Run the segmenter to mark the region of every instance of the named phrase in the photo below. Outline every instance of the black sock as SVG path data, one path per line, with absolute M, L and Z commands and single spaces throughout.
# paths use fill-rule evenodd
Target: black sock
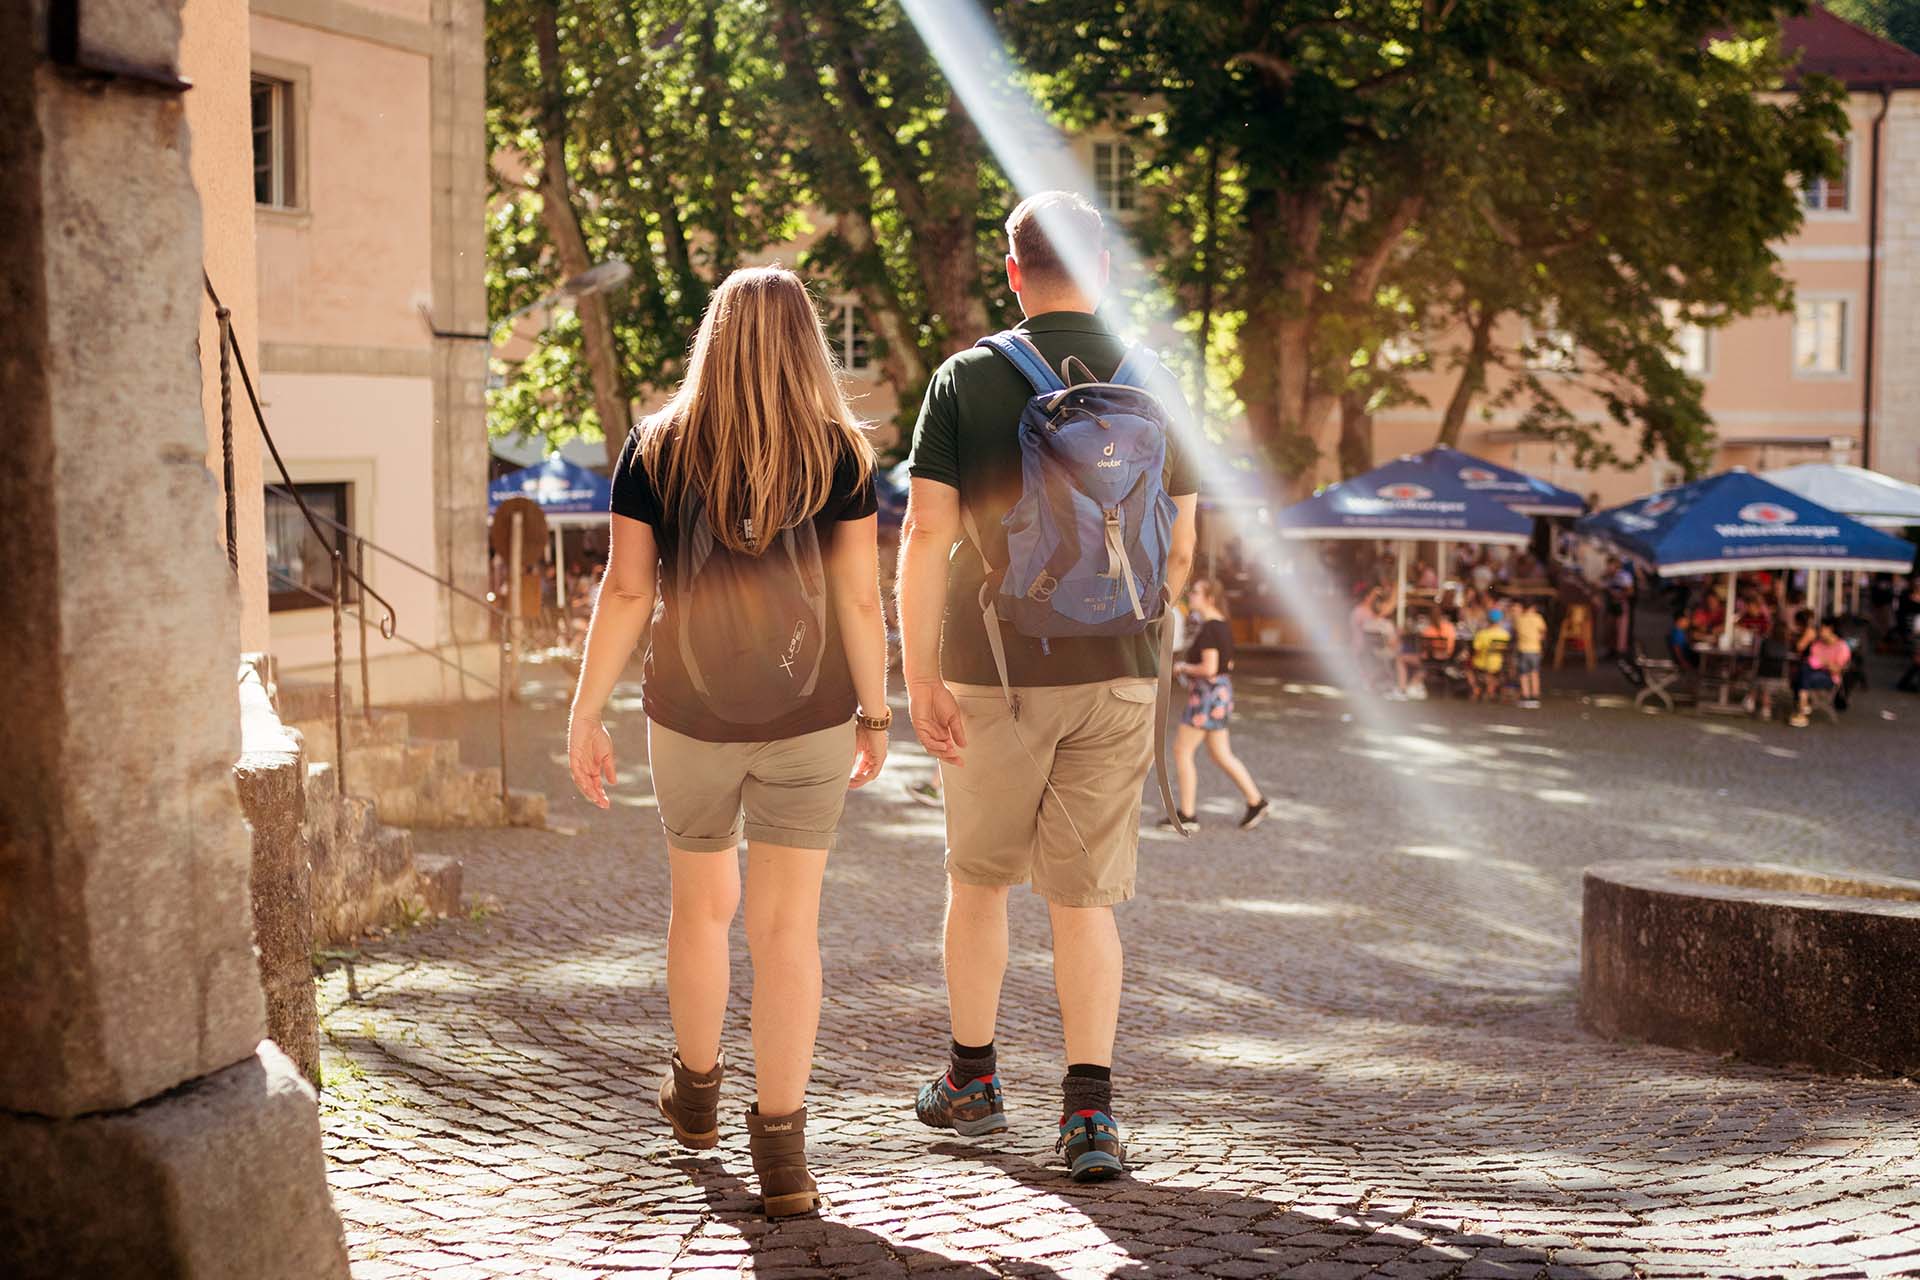
M 997 1069 L 996 1052 L 992 1039 L 982 1046 L 966 1046 L 955 1040 L 950 1043 L 949 1079 L 955 1084 L 963 1086 L 976 1079 L 993 1075 Z
M 1063 1113 L 1070 1114 L 1084 1110 L 1094 1110 L 1111 1114 L 1111 1067 L 1090 1064 L 1070 1064 L 1062 1082 L 1063 1096 Z

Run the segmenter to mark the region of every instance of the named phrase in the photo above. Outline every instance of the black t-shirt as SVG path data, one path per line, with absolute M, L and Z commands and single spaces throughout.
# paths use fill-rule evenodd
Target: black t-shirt
M 613 513 L 646 523 L 653 529 L 658 551 L 659 589 L 644 666 L 643 703 L 648 718 L 672 730 L 706 742 L 769 741 L 798 736 L 848 722 L 856 712 L 857 701 L 833 608 L 828 608 L 823 663 L 815 690 L 802 708 L 765 725 L 743 726 L 720 718 L 705 707 L 690 678 L 679 651 L 676 573 L 679 527 L 675 514 L 666 510 L 638 455 L 638 429 L 631 433 L 614 469 L 610 507 Z M 871 475 L 861 480 L 857 460 L 849 450 L 838 461 L 827 503 L 812 517 L 824 559 L 829 553 L 834 523 L 872 517 L 878 509 Z
M 1203 662 L 1205 650 L 1212 649 L 1219 651 L 1217 674 L 1224 676 L 1231 670 L 1234 656 L 1234 643 L 1230 624 L 1224 620 L 1214 619 L 1202 622 L 1194 635 L 1185 655 L 1185 662 L 1196 664 Z
M 976 521 L 994 565 L 1006 564 L 1008 543 L 1002 521 L 1022 492 L 1022 459 L 1018 431 L 1022 410 L 1034 392 L 1008 359 L 990 349 L 974 347 L 948 358 L 931 379 L 915 430 L 909 466 L 911 476 L 952 486 Z M 1059 638 L 1043 643 L 1002 624 L 1011 685 L 1018 687 L 1074 685 L 1157 675 L 1159 645 L 1158 622 L 1139 635 Z M 942 650 L 942 675 L 952 682 L 982 685 L 998 684 L 978 599 L 986 568 L 969 540 L 963 539 L 951 560 Z M 1069 357 L 1079 358 L 1095 376 L 1111 376 L 1129 347 L 1093 314 L 1053 311 L 1027 320 L 1018 327 L 1056 370 Z M 1180 446 L 1181 431 L 1191 425 L 1191 414 L 1176 380 L 1163 367 L 1150 378 L 1150 387 L 1176 425 L 1169 439 L 1164 488 L 1173 497 L 1197 492 L 1194 462 Z

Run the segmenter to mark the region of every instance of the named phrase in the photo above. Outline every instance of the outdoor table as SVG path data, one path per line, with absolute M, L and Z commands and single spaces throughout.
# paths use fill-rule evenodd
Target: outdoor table
M 1699 658 L 1699 683 L 1703 695 L 1711 688 L 1716 692 L 1711 703 L 1704 695 L 1697 703 L 1700 710 L 1721 714 L 1744 714 L 1744 707 L 1733 703 L 1732 698 L 1736 686 L 1741 684 L 1741 665 L 1756 652 L 1745 645 L 1727 648 L 1712 640 L 1694 643 L 1693 649 Z

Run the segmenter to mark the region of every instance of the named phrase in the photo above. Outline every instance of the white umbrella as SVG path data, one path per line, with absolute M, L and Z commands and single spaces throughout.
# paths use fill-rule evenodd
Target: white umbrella
M 1847 465 L 1827 463 L 1808 463 L 1762 473 L 1767 480 L 1831 510 L 1879 528 L 1899 528 L 1920 524 L 1920 487 L 1874 471 Z

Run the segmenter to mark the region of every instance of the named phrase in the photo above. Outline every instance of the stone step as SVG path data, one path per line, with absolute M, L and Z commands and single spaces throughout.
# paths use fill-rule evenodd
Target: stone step
M 506 815 L 507 825 L 530 828 L 545 828 L 547 824 L 548 808 L 548 798 L 544 792 L 521 789 L 510 789 Z
M 421 855 L 416 858 L 418 896 L 430 913 L 440 916 L 454 915 L 460 911 L 464 871 L 462 862 L 455 858 L 435 855 Z

